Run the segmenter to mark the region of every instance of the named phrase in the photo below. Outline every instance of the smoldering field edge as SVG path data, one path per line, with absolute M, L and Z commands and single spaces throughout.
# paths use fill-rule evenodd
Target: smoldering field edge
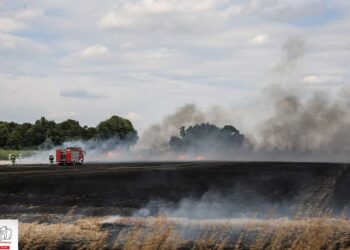
M 67 167 L 55 168 L 44 166 L 27 166 L 5 167 L 0 169 L 0 178 L 1 218 L 17 217 L 21 223 L 20 246 L 31 248 L 38 246 L 74 248 L 78 246 L 88 248 L 105 247 L 109 249 L 152 249 L 156 247 L 189 249 L 207 247 L 218 249 L 222 246 L 240 249 L 252 248 L 267 245 L 274 249 L 283 249 L 287 247 L 297 249 L 303 246 L 324 247 L 349 246 L 348 221 L 349 192 L 348 185 L 350 174 L 347 164 L 314 163 L 242 162 L 196 162 L 166 162 L 89 164 L 84 167 Z
M 59 168 L 30 166 L 0 169 L 2 209 L 10 214 L 12 208 L 23 206 L 24 210 L 30 206 L 33 211 L 42 212 L 49 211 L 60 206 L 68 208 L 76 206 L 77 210 L 86 211 L 86 214 L 103 213 L 104 209 L 97 209 L 95 213 L 94 208 L 106 208 L 105 212 L 110 212 L 109 207 L 125 215 L 147 215 L 165 214 L 182 217 L 202 218 L 266 216 L 269 212 L 274 211 L 276 216 L 286 216 L 293 217 L 298 215 L 309 216 L 316 216 L 331 209 L 335 214 L 341 214 L 349 204 L 347 183 L 350 175 L 347 164 L 313 163 L 243 162 L 149 162 L 147 163 L 91 164 L 84 167 L 63 167 Z

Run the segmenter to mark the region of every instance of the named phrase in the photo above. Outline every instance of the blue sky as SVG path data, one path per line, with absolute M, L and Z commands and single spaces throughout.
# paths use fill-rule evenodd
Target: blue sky
M 52 0 L 48 1 L 0 0 L 0 120 L 33 121 L 42 116 L 59 121 L 69 118 L 78 119 L 82 124 L 93 125 L 114 114 L 130 118 L 140 131 L 186 103 L 193 103 L 204 109 L 214 106 L 220 106 L 227 110 L 230 118 L 241 124 L 252 123 L 252 118 L 243 115 L 248 113 L 255 117 L 262 116 L 269 107 L 263 107 L 262 93 L 272 83 L 304 93 L 312 93 L 318 91 L 336 92 L 348 88 L 350 57 L 350 2 L 345 0 L 326 1 L 322 0 L 249 0 L 243 1 L 215 0 L 128 0 L 106 1 L 92 0 Z M 285 50 L 289 40 L 293 43 L 289 52 Z

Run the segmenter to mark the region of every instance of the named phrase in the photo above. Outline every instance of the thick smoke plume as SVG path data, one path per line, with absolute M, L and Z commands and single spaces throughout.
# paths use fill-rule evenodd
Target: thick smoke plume
M 317 93 L 308 100 L 303 101 L 296 96 L 287 94 L 279 99 L 275 104 L 275 112 L 272 118 L 268 119 L 264 124 L 262 130 L 262 147 L 270 149 L 277 149 L 281 151 L 317 152 L 328 153 L 343 153 L 350 152 L 350 127 L 349 106 L 340 99 L 333 101 L 323 93 Z
M 260 150 L 274 152 L 275 156 L 282 155 L 289 160 L 293 159 L 298 160 L 348 160 L 347 154 L 350 153 L 350 120 L 349 103 L 347 99 L 344 95 L 345 89 L 341 89 L 339 94 L 329 93 L 327 89 L 319 90 L 315 91 L 311 86 L 302 85 L 298 68 L 299 63 L 307 52 L 307 45 L 305 40 L 301 37 L 289 37 L 282 47 L 282 53 L 281 60 L 276 67 L 277 78 L 279 83 L 269 87 L 269 90 L 266 99 L 270 101 L 266 104 L 273 107 L 273 114 L 261 124 L 259 131 L 255 135 L 260 139 L 258 147 Z M 300 89 L 310 91 L 307 93 L 301 93 Z

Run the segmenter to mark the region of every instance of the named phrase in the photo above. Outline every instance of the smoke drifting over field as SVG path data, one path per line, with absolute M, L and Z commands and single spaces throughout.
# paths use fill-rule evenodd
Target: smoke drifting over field
M 264 199 L 264 197 L 252 192 L 249 197 L 249 202 L 247 202 L 246 195 L 243 189 L 239 191 L 237 186 L 237 191 L 233 188 L 223 195 L 222 191 L 211 190 L 205 193 L 199 198 L 187 197 L 175 203 L 167 202 L 160 200 L 153 200 L 146 206 L 135 212 L 132 216 L 143 217 L 164 215 L 168 217 L 182 218 L 205 219 L 232 218 L 241 218 L 264 217 L 270 212 L 275 211 L 274 215 L 278 217 L 281 214 L 290 216 L 294 215 L 292 209 L 287 210 L 287 206 L 281 205 L 277 210 L 275 204 L 270 203 Z
M 202 148 L 210 149 L 209 145 L 213 145 L 213 151 L 207 150 L 201 154 L 173 152 L 169 146 L 170 136 L 179 136 L 179 127 L 208 122 L 215 124 L 226 124 L 231 118 L 226 110 L 217 108 L 205 112 L 191 103 L 180 108 L 174 113 L 169 115 L 160 123 L 153 125 L 142 134 L 139 143 L 132 147 L 124 147 L 112 140 L 103 141 L 67 142 L 62 146 L 81 146 L 87 151 L 87 161 L 124 161 L 165 160 L 277 160 L 300 161 L 348 161 L 350 150 L 350 120 L 349 113 L 350 107 L 345 98 L 330 99 L 325 93 L 317 93 L 307 99 L 286 93 L 275 100 L 273 114 L 260 124 L 256 126 L 256 131 L 250 131 L 249 135 L 245 134 L 245 140 L 244 145 L 233 152 L 217 151 L 213 140 L 208 141 L 203 140 L 207 145 Z M 46 162 L 50 151 L 44 151 L 30 158 L 28 162 Z
M 81 146 L 87 151 L 87 161 L 124 161 L 165 160 L 276 160 L 299 161 L 348 161 L 350 150 L 350 106 L 346 99 L 341 97 L 331 99 L 326 93 L 319 92 L 308 98 L 301 98 L 295 94 L 291 94 L 281 89 L 272 92 L 279 95 L 274 97 L 274 103 L 268 104 L 274 106 L 273 114 L 256 126 L 256 130 L 245 133 L 244 128 L 237 127 L 246 136 L 243 146 L 233 151 L 218 150 L 212 137 L 208 140 L 201 140 L 206 151 L 201 153 L 188 152 L 182 153 L 172 151 L 169 145 L 170 136 L 179 136 L 179 127 L 187 126 L 209 122 L 218 125 L 230 124 L 235 125 L 234 120 L 227 109 L 215 107 L 208 110 L 203 110 L 191 103 L 177 109 L 174 113 L 167 116 L 160 123 L 152 125 L 142 134 L 138 143 L 132 147 L 124 147 L 113 140 L 101 141 L 83 141 L 67 142 L 62 146 Z M 44 151 L 30 158 L 28 162 L 46 162 L 50 151 Z
M 343 153 L 350 152 L 350 132 L 349 107 L 339 97 L 336 101 L 332 101 L 323 93 L 317 93 L 310 99 L 302 102 L 298 97 L 291 95 L 287 95 L 281 98 L 275 105 L 275 111 L 274 116 L 269 119 L 263 124 L 262 133 L 263 140 L 262 147 L 284 151 L 310 152 L 315 151 L 325 153 Z
M 187 104 L 178 108 L 175 112 L 164 117 L 162 121 L 152 125 L 144 131 L 136 145 L 131 147 L 124 147 L 112 140 L 102 141 L 68 142 L 64 145 L 81 146 L 88 151 L 87 159 L 91 161 L 117 161 L 170 160 L 275 160 L 298 161 L 348 161 L 350 150 L 350 103 L 347 97 L 350 89 L 341 89 L 340 94 L 328 93 L 324 90 L 312 91 L 303 94 L 296 86 L 300 86 L 300 76 L 298 79 L 299 63 L 307 52 L 307 42 L 301 37 L 289 37 L 282 46 L 281 57 L 273 69 L 273 84 L 267 85 L 263 92 L 262 103 L 244 111 L 217 106 L 206 109 L 202 109 L 193 104 Z M 171 136 L 179 136 L 179 130 L 182 126 L 186 127 L 209 122 L 217 126 L 233 125 L 244 134 L 244 145 L 234 151 L 217 150 L 214 144 L 219 143 L 210 136 L 210 140 L 202 140 L 207 150 L 201 154 L 190 152 L 180 154 L 171 150 L 169 143 Z M 257 117 L 257 113 L 264 114 L 263 118 Z M 49 152 L 45 152 L 45 161 Z M 35 159 L 42 158 L 39 154 Z
M 298 71 L 298 63 L 307 52 L 307 46 L 305 41 L 300 37 L 290 37 L 285 43 L 282 48 L 282 59 L 275 69 L 277 74 L 277 77 L 281 84 L 271 86 L 267 99 L 274 101 L 266 104 L 274 108 L 272 115 L 262 123 L 256 136 L 260 139 L 258 146 L 260 150 L 273 152 L 277 157 L 281 155 L 290 159 L 320 160 L 343 161 L 349 160 L 346 154 L 350 153 L 350 114 L 349 110 L 350 106 L 345 94 L 349 90 L 341 88 L 340 93 L 333 94 L 326 89 L 314 91 L 307 96 L 299 91 L 294 87 L 302 84 L 293 77 Z
M 307 95 L 301 92 L 295 86 L 300 86 L 300 78 L 296 77 L 298 72 L 299 63 L 307 52 L 307 43 L 301 36 L 287 38 L 282 47 L 280 60 L 274 68 L 277 84 L 270 85 L 265 92 L 264 104 L 267 108 L 273 107 L 272 113 L 263 120 L 258 120 L 254 130 L 250 131 L 245 130 L 244 123 L 237 121 L 237 112 L 219 107 L 204 111 L 192 104 L 186 105 L 180 108 L 173 114 L 169 115 L 160 123 L 150 127 L 141 138 L 140 145 L 158 152 L 169 148 L 169 137 L 179 134 L 179 127 L 208 122 L 220 126 L 227 124 L 235 126 L 238 122 L 244 127 L 237 127 L 245 133 L 246 140 L 245 147 L 235 153 L 215 152 L 209 155 L 209 159 L 248 160 L 278 160 L 349 161 L 348 155 L 350 151 L 350 105 L 346 93 L 349 93 L 349 89 L 343 89 L 335 95 L 324 90 L 313 91 Z M 253 112 L 248 111 L 243 115 L 249 117 Z M 207 144 L 215 144 L 215 141 L 211 141 Z

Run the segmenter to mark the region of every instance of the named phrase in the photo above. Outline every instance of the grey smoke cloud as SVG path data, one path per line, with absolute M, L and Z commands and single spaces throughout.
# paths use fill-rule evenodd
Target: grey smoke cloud
M 337 98 L 333 100 L 324 93 L 315 93 L 310 99 L 304 100 L 295 95 L 286 94 L 280 97 L 275 104 L 275 110 L 273 116 L 263 124 L 261 133 L 263 138 L 261 147 L 271 149 L 276 149 L 284 151 L 309 152 L 319 152 L 332 154 L 350 152 L 350 127 L 349 106 Z
M 272 114 L 264 121 L 260 124 L 259 129 L 255 135 L 259 138 L 258 149 L 267 152 L 275 152 L 269 156 L 277 159 L 279 154 L 282 159 L 295 160 L 339 160 L 343 161 L 347 159 L 346 154 L 350 152 L 350 114 L 349 110 L 350 104 L 344 96 L 347 90 L 343 88 L 338 94 L 328 93 L 325 91 L 315 91 L 311 94 L 305 95 L 296 88 L 298 84 L 292 74 L 299 74 L 298 64 L 302 61 L 303 57 L 307 52 L 307 45 L 305 40 L 301 36 L 287 38 L 282 47 L 282 56 L 281 61 L 277 64 L 275 69 L 279 78 L 283 79 L 283 82 L 269 86 L 268 90 L 265 94 L 267 105 L 273 107 Z
M 296 66 L 300 59 L 304 56 L 307 51 L 307 49 L 306 42 L 304 38 L 300 36 L 292 36 L 288 38 L 287 39 L 282 46 L 282 53 L 281 60 L 277 65 L 275 69 L 277 71 L 283 73 L 283 71 L 291 70 L 295 69 Z

